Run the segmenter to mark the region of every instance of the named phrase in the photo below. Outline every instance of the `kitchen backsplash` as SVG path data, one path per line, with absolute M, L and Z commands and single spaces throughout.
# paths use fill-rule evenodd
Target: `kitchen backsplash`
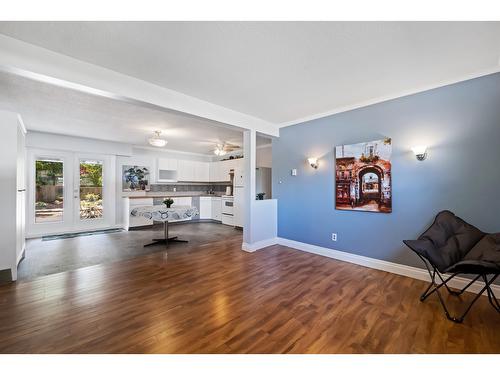
M 206 192 L 210 191 L 217 192 L 225 192 L 227 187 L 232 185 L 229 183 L 220 184 L 222 183 L 212 184 L 180 184 L 154 184 L 150 185 L 150 192 L 173 192 L 175 187 L 176 192 Z

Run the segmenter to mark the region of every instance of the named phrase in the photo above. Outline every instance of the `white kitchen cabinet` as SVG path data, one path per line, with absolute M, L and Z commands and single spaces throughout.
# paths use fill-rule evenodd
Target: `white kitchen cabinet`
M 244 168 L 244 160 L 243 158 L 233 159 L 233 169 L 236 170 L 243 170 Z
M 218 181 L 219 171 L 218 162 L 210 162 L 209 165 L 209 182 L 216 182 Z
M 194 170 L 195 170 L 194 180 L 192 181 L 201 182 L 208 182 L 209 180 L 209 163 L 207 162 L 194 162 L 195 166 Z
M 177 177 L 177 181 L 188 182 L 209 182 L 209 163 L 205 162 L 186 160 L 178 160 Z
M 219 197 L 212 197 L 211 200 L 212 200 L 211 209 L 212 210 L 211 215 L 212 220 L 222 221 L 221 210 L 221 198 Z
M 177 177 L 178 181 L 189 182 L 190 182 L 194 181 L 195 175 L 195 165 L 193 161 L 187 160 L 178 160 L 178 164 Z
M 172 198 L 174 202 L 173 201 L 172 207 L 179 206 L 191 206 L 192 204 L 192 197 L 170 197 Z
M 212 182 L 219 182 L 223 181 L 222 178 L 221 165 L 222 165 L 220 161 L 215 161 L 217 162 L 213 162 L 209 163 L 209 181 Z
M 178 161 L 177 159 L 167 158 L 158 158 L 158 169 L 167 170 L 177 170 L 178 168 Z
M 164 158 L 159 158 L 157 162 L 157 182 L 164 182 L 230 182 L 230 172 L 242 167 L 242 159 L 234 159 L 223 161 L 209 162 Z
M 227 160 L 218 162 L 219 163 L 219 167 L 218 181 L 223 182 L 231 181 L 230 180 L 230 171 L 234 169 L 233 166 L 234 161 L 232 160 Z
M 209 166 L 209 182 L 229 182 L 231 179 L 230 172 L 235 170 L 241 163 L 242 166 L 242 159 L 232 159 L 230 160 L 211 162 Z
M 232 160 L 228 160 L 226 161 L 222 161 L 221 164 L 221 181 L 230 181 L 230 172 L 232 168 Z
M 212 217 L 212 197 L 200 197 L 200 211 L 199 209 L 200 215 L 200 219 L 211 219 Z
M 158 158 L 157 163 L 157 182 L 176 182 L 178 178 L 178 160 L 170 158 Z

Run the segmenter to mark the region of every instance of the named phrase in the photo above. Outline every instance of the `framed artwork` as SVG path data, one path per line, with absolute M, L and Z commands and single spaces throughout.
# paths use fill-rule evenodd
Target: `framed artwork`
M 335 147 L 335 174 L 336 178 L 335 205 L 337 210 L 352 210 L 388 213 L 392 212 L 392 201 L 391 164 L 390 159 L 392 150 L 391 137 L 379 140 Z
M 128 191 L 147 190 L 148 185 L 149 181 L 149 169 L 144 166 L 140 166 L 122 165 L 122 191 Z

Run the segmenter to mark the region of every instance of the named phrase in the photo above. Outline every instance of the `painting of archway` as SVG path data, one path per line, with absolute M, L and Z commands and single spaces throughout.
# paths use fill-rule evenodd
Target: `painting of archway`
M 336 162 L 335 166 L 336 178 L 336 190 L 335 195 L 336 209 L 343 210 L 352 210 L 390 213 L 392 209 L 391 165 L 390 160 L 392 148 L 390 137 L 385 139 L 349 145 L 344 145 L 335 147 Z

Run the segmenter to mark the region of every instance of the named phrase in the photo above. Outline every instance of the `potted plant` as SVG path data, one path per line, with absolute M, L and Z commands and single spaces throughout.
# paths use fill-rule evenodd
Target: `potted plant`
M 167 208 L 170 208 L 171 206 L 174 202 L 174 200 L 173 199 L 169 197 L 164 200 L 163 199 L 163 204 L 165 204 Z

